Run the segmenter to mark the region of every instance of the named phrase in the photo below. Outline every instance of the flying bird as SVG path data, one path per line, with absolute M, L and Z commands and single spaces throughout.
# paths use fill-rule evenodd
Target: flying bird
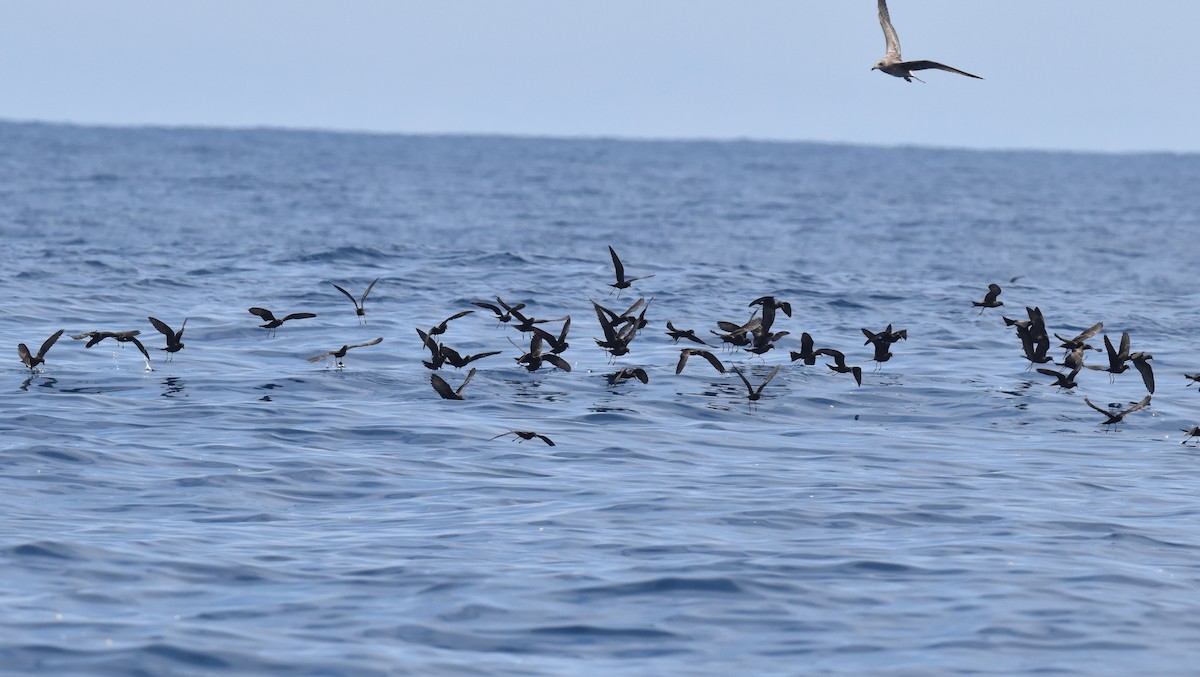
M 801 349 L 799 352 L 795 351 L 790 351 L 790 358 L 792 362 L 802 360 L 805 364 L 810 366 L 814 364 L 819 353 L 814 350 L 814 338 L 807 332 L 803 332 L 801 336 Z
M 377 282 L 379 278 L 375 278 L 367 287 L 357 301 L 352 294 L 342 287 L 335 283 L 331 283 L 335 288 L 349 298 L 355 307 L 355 311 L 357 316 L 365 320 L 365 300 Z
M 1079 384 L 1074 380 L 1081 368 L 1077 367 L 1065 375 L 1060 372 L 1054 370 L 1043 368 L 1037 368 L 1038 372 L 1056 378 L 1055 383 L 1049 385 L 1057 386 L 1064 389 L 1072 389 Z
M 383 341 L 383 336 L 360 344 L 344 345 L 340 348 L 336 350 L 327 352 L 313 357 L 307 358 L 307 362 L 316 362 L 331 356 L 335 358 L 335 365 L 339 368 L 344 367 L 343 359 L 349 349 L 375 345 Z
M 186 326 L 187 318 L 185 318 L 178 332 L 173 331 L 168 325 L 154 317 L 147 317 L 150 322 L 160 333 L 164 334 L 166 341 L 166 347 L 160 349 L 172 354 L 168 357 L 173 357 L 173 353 L 183 349 L 184 345 L 181 340 L 183 334 Z
M 1185 433 L 1185 438 L 1181 444 L 1185 444 L 1189 441 L 1193 441 L 1193 438 L 1200 438 L 1200 426 L 1193 426 L 1189 429 L 1179 429 Z
M 648 384 L 648 374 L 643 368 L 624 368 L 606 376 L 609 385 L 617 385 L 629 379 L 636 379 L 640 381 L 644 384 Z
M 1106 416 L 1107 420 L 1103 421 L 1101 425 L 1108 425 L 1118 423 L 1122 421 L 1126 415 L 1137 411 L 1143 408 L 1149 404 L 1151 400 L 1151 396 L 1147 395 L 1140 401 L 1134 404 L 1128 409 L 1116 411 L 1105 409 L 1098 406 L 1093 403 L 1085 397 L 1084 402 L 1090 407 Z
M 518 438 L 516 441 L 521 442 L 531 440 L 537 438 L 549 446 L 556 446 L 554 442 L 546 435 L 531 431 L 511 430 L 489 439 L 493 440 L 508 435 L 514 435 Z
M 1103 338 L 1109 363 L 1108 367 L 1090 367 L 1096 369 L 1102 369 L 1110 373 L 1111 377 L 1124 372 L 1129 368 L 1126 363 L 1130 358 L 1130 336 L 1128 332 L 1123 332 L 1121 337 L 1119 350 L 1114 347 L 1110 339 L 1106 334 Z
M 564 323 L 557 337 L 543 329 L 539 327 L 531 327 L 531 332 L 542 337 L 543 341 L 550 346 L 550 353 L 557 355 L 565 351 L 570 346 L 566 339 L 571 326 L 571 320 L 570 316 L 566 316 Z
M 448 323 L 454 320 L 475 312 L 472 310 L 465 310 L 454 314 L 428 330 L 428 334 L 431 336 L 435 336 L 440 335 L 446 332 L 448 328 Z
M 631 286 L 634 281 L 650 278 L 655 275 L 648 275 L 637 277 L 626 278 L 623 264 L 613 248 L 610 246 L 608 247 L 614 267 L 616 281 L 608 285 L 618 292 Z
M 840 351 L 828 348 L 824 348 L 814 351 L 815 355 L 828 355 L 834 359 L 835 364 L 827 364 L 828 368 L 836 373 L 851 373 L 855 379 L 858 386 L 861 386 L 862 380 L 862 369 L 858 366 L 847 366 L 845 360 L 844 354 Z
M 695 330 L 689 329 L 679 329 L 673 326 L 672 322 L 668 320 L 666 324 L 667 334 L 677 343 L 679 340 L 684 339 L 700 344 L 708 346 L 706 342 L 695 335 Z
M 711 352 L 703 349 L 683 348 L 678 361 L 675 372 L 677 375 L 681 373 L 685 366 L 690 356 L 698 356 L 702 357 L 706 360 L 720 373 L 725 373 L 726 369 L 719 359 Z
M 526 306 L 523 302 L 510 306 L 506 305 L 498 296 L 496 298 L 503 308 L 494 304 L 483 302 L 472 302 L 472 305 L 492 311 L 495 317 L 499 323 L 508 323 L 512 318 L 512 311 L 518 311 Z
M 980 315 L 984 309 L 1000 307 L 1005 304 L 997 299 L 1003 291 L 998 284 L 993 283 L 989 285 L 987 293 L 982 301 L 972 301 L 972 305 L 976 307 L 980 307 Z
M 760 385 L 756 388 L 753 387 L 739 368 L 735 366 L 732 369 L 739 377 L 745 385 L 748 391 L 748 397 L 749 401 L 753 402 L 760 399 L 766 386 L 775 376 L 780 371 L 780 366 L 776 365 L 772 371 Z
M 1069 351 L 1081 348 L 1089 350 L 1098 350 L 1087 344 L 1086 341 L 1094 336 L 1103 329 L 1103 321 L 1097 323 L 1073 338 L 1067 338 L 1057 333 L 1053 335 L 1061 341 L 1061 347 Z
M 150 363 L 150 356 L 146 348 L 136 337 L 141 333 L 139 329 L 119 332 L 97 331 L 86 332 L 76 335 L 71 335 L 73 339 L 80 340 L 84 338 L 89 338 L 84 348 L 90 348 L 105 339 L 112 338 L 119 343 L 133 343 L 145 358 L 147 371 L 152 371 Z
M 473 377 L 476 373 L 476 369 L 472 368 L 461 385 L 456 389 L 452 389 L 448 383 L 437 374 L 430 374 L 431 385 L 434 389 L 443 399 L 456 400 L 464 400 L 462 393 Z
M 1152 394 L 1155 392 L 1155 382 L 1152 368 L 1148 361 L 1154 357 L 1146 352 L 1136 352 L 1129 355 L 1129 360 L 1138 371 L 1148 392 Z
M 904 61 L 901 55 L 901 49 L 899 40 L 890 18 L 887 6 L 886 0 L 878 0 L 878 12 L 879 20 L 885 36 L 886 48 L 886 54 L 871 68 L 910 82 L 914 79 L 924 82 L 914 75 L 911 71 L 932 69 L 936 69 L 954 73 L 976 79 L 984 79 L 979 76 L 933 61 L 926 60 Z
M 422 364 L 427 368 L 433 370 L 439 370 L 447 360 L 446 354 L 442 350 L 442 346 L 429 335 L 419 328 L 415 329 L 422 341 L 424 347 L 430 351 L 431 355 L 431 359 L 427 361 L 422 359 Z
M 891 323 L 881 332 L 875 333 L 865 328 L 860 329 L 866 338 L 864 345 L 871 344 L 874 350 L 873 360 L 877 362 L 877 368 L 882 366 L 883 362 L 890 360 L 893 355 L 890 351 L 890 345 L 900 340 L 907 340 L 907 330 L 893 331 Z
M 44 341 L 36 355 L 31 354 L 27 346 L 23 343 L 18 344 L 18 353 L 24 365 L 33 373 L 38 365 L 44 363 L 46 354 L 51 347 L 56 343 L 65 330 L 61 329 Z
M 475 354 L 463 355 L 447 345 L 442 344 L 439 349 L 445 363 L 447 363 L 456 368 L 461 368 L 476 360 L 499 354 L 503 351 L 489 351 Z
M 287 321 L 299 319 L 304 319 L 316 317 L 315 313 L 306 312 L 292 313 L 287 315 L 280 319 L 275 316 L 270 310 L 259 307 L 252 307 L 248 311 L 266 321 L 265 323 L 259 326 L 269 330 L 272 334 L 276 332 L 277 328 Z

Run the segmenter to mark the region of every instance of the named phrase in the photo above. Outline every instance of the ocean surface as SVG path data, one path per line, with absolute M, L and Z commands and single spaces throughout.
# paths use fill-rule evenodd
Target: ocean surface
M 60 675 L 733 675 L 1194 675 L 1200 655 L 1200 453 L 1180 430 L 1200 423 L 1200 396 L 1183 375 L 1200 371 L 1196 246 L 1200 225 L 1200 156 L 968 151 L 781 143 L 398 136 L 273 130 L 119 129 L 0 122 L 0 333 L 9 356 L 0 387 L 0 673 Z M 1150 406 L 1109 427 L 1084 401 L 1123 407 L 1147 394 L 1139 374 L 1083 370 L 1071 392 L 1031 369 L 1003 316 L 1025 318 L 1025 306 L 1040 306 L 1050 329 L 1069 337 L 1102 320 L 1105 334 L 1153 355 L 1157 387 Z M 769 293 L 793 307 L 775 321 L 779 347 L 762 355 L 713 348 L 756 383 L 783 365 L 755 403 L 734 373 L 720 374 L 696 357 L 676 376 L 679 348 L 664 332 L 667 320 L 710 339 L 718 320 L 746 322 L 751 300 Z M 517 364 L 530 339 L 471 303 L 501 296 L 537 318 L 572 317 L 568 372 Z M 504 351 L 481 360 L 461 402 L 435 394 L 418 333 L 472 308 L 437 338 L 463 352 Z M 617 311 L 645 297 L 648 327 L 613 361 L 592 339 L 602 335 L 590 298 Z M 788 359 L 803 331 L 865 369 L 863 381 Z M 860 329 L 907 329 L 878 371 Z M 73 333 L 139 330 L 153 371 L 132 344 L 72 340 Z M 36 348 L 59 328 L 67 330 L 34 375 L 18 361 L 17 343 Z M 247 309 L 318 313 L 268 332 Z M 185 349 L 168 357 L 148 315 L 184 330 Z M 382 344 L 350 350 L 341 369 L 305 358 L 382 336 Z M 652 275 L 615 294 L 611 244 L 632 276 Z M 362 322 L 334 283 L 357 295 L 377 278 Z M 650 382 L 607 383 L 616 367 L 644 367 Z M 972 308 L 992 282 L 1003 286 L 1002 309 Z M 541 432 L 556 443 L 519 440 L 510 430 Z M 438 371 L 456 389 L 467 370 Z

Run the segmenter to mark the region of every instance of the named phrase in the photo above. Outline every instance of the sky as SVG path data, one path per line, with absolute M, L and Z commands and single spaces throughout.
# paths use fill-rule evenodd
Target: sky
M 1200 152 L 1200 93 L 1195 57 L 1200 13 L 1198 0 L 1003 0 L 890 0 L 891 15 L 908 59 L 935 59 L 986 78 L 981 81 L 933 70 L 919 74 L 927 83 L 908 83 L 869 69 L 885 52 L 874 0 L 265 0 L 0 0 L 0 119 L 126 125 L 314 128 L 373 132 L 500 134 L 578 137 L 760 139 L 1007 149 Z

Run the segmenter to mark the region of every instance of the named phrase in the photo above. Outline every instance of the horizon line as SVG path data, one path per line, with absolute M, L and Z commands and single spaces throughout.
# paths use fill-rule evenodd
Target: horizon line
M 887 144 L 858 141 L 742 136 L 682 136 L 628 135 L 609 133 L 583 133 L 573 134 L 487 131 L 409 131 L 268 124 L 225 124 L 140 122 L 121 123 L 113 122 L 86 122 L 67 120 L 24 119 L 0 117 L 0 124 L 123 130 L 180 130 L 230 132 L 258 131 L 288 133 L 439 138 L 473 138 L 592 142 L 603 141 L 622 143 L 653 143 L 706 144 L 738 143 L 772 145 L 810 145 L 891 150 L 923 150 L 945 152 L 953 151 L 986 153 L 1096 155 L 1109 156 L 1200 156 L 1200 150 L 1134 149 L 1099 149 L 982 146 L 963 146 L 910 143 Z

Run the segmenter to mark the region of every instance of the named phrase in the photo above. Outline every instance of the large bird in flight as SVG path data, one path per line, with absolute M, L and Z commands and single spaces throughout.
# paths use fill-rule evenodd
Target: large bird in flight
M 938 69 L 977 79 L 983 78 L 937 62 L 926 60 L 904 61 L 901 55 L 901 48 L 897 34 L 892 24 L 888 10 L 886 0 L 878 0 L 878 16 L 886 39 L 886 54 L 871 68 L 893 76 L 898 77 L 910 82 L 914 79 L 924 82 L 915 76 L 912 71 L 932 69 Z

